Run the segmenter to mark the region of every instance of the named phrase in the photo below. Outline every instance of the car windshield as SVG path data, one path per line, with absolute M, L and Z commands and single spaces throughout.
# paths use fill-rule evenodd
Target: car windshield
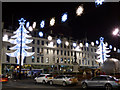
M 44 77 L 46 75 L 40 75 L 37 77 Z

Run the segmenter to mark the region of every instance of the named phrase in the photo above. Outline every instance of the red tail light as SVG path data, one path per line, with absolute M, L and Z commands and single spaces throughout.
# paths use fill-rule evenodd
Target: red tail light
M 47 76 L 44 77 L 47 78 Z
M 119 83 L 119 81 L 115 81 L 115 83 Z
M 72 81 L 72 79 L 69 79 L 69 81 Z

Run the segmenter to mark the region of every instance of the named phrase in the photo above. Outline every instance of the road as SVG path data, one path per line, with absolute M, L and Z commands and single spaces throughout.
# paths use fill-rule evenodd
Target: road
M 39 90 L 45 89 L 43 90 L 48 89 L 63 90 L 67 89 L 65 90 L 71 89 L 72 90 L 79 89 L 80 90 L 81 87 L 80 82 L 76 85 L 71 85 L 64 87 L 60 85 L 54 85 L 50 86 L 49 84 L 42 84 L 38 83 L 40 84 L 35 84 L 34 80 L 32 79 L 25 79 L 23 80 L 15 80 L 17 81 L 13 80 L 9 80 L 7 83 L 3 83 L 2 86 L 2 90 L 12 90 L 17 89 L 18 90 L 18 89 L 22 90 L 20 89 L 24 90 L 22 89 L 29 90 L 27 89 L 32 90 L 36 90 L 41 89 Z
M 60 85 L 54 85 L 50 86 L 49 84 L 35 84 L 34 80 L 32 79 L 25 79 L 23 80 L 19 80 L 13 81 L 15 80 L 10 80 L 6 83 L 3 83 L 2 86 L 2 90 L 17 90 L 15 89 L 20 90 L 83 90 L 81 87 L 80 80 L 77 85 L 71 85 L 64 87 Z M 94 87 L 94 89 L 92 88 L 86 90 L 96 90 Z M 103 90 L 103 88 L 100 89 L 98 87 L 97 90 L 99 89 L 100 90 Z

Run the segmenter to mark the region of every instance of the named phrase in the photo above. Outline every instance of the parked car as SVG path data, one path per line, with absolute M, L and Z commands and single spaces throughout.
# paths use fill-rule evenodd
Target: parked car
M 49 83 L 50 85 L 57 84 L 65 86 L 71 84 L 77 84 L 78 83 L 78 79 L 72 76 L 68 75 L 69 76 L 65 75 L 62 75 L 58 76 L 51 80 L 50 81 Z
M 34 78 L 36 79 L 34 79 L 36 83 L 44 83 L 42 84 L 48 83 L 52 78 L 53 80 L 53 76 L 50 74 L 41 74 L 37 77 Z
M 95 87 L 102 87 L 106 89 L 107 90 L 111 90 L 112 88 L 119 87 L 120 85 L 120 81 L 114 77 L 113 76 L 105 75 L 101 75 L 94 77 L 89 80 L 84 80 L 81 82 L 82 88 Z
M 8 82 L 8 77 L 5 77 L 3 74 L 1 78 L 0 76 L 0 82 L 5 83 L 3 82 Z

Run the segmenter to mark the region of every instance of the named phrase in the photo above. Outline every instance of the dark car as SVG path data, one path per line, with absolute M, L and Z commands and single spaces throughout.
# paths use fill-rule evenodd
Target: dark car
M 0 82 L 4 83 L 2 82 L 8 82 L 8 77 L 6 77 L 3 75 L 1 76 L 0 77 Z

